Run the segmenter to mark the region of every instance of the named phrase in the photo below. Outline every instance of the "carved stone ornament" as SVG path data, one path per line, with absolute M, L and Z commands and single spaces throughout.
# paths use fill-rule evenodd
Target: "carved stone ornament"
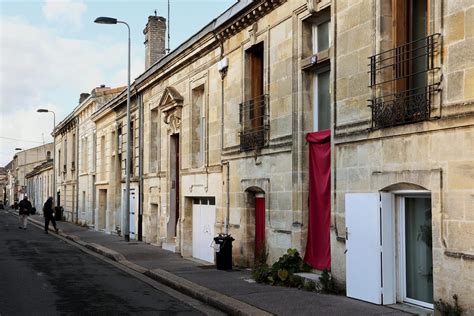
M 181 125 L 181 109 L 177 109 L 175 110 L 166 112 L 165 114 L 164 121 L 167 125 L 169 133 L 171 134 L 175 134 L 179 133 Z
M 161 110 L 164 115 L 164 123 L 167 125 L 169 134 L 176 134 L 180 132 L 181 122 L 181 112 L 183 101 L 183 97 L 172 87 L 167 87 L 164 91 L 160 101 L 159 106 Z
M 307 0 L 307 8 L 309 12 L 309 13 L 313 14 L 316 13 L 317 9 L 317 1 L 315 0 Z

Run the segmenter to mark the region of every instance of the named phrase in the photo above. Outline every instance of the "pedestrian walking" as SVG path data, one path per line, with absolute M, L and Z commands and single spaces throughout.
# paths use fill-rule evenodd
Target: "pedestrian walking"
M 27 219 L 30 214 L 30 211 L 32 207 L 31 203 L 28 200 L 27 196 L 25 195 L 22 201 L 18 204 L 19 212 L 19 218 L 20 224 L 19 228 L 22 229 L 26 230 L 27 228 Z
M 43 213 L 45 222 L 44 231 L 47 235 L 48 232 L 49 224 L 51 222 L 56 232 L 58 232 L 58 227 L 57 229 L 55 218 L 54 220 L 53 205 L 53 198 L 51 197 L 50 196 L 44 204 L 43 209 Z

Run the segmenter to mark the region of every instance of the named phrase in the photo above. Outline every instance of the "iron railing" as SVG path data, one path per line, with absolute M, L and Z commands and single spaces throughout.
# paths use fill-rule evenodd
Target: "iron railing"
M 400 46 L 369 57 L 370 63 L 370 86 L 372 90 L 372 98 L 369 105 L 372 110 L 372 128 L 374 129 L 427 120 L 430 116 L 433 97 L 440 89 L 440 69 L 435 58 L 440 51 L 440 34 L 436 33 L 429 36 Z
M 269 128 L 268 107 L 268 95 L 263 95 L 247 101 L 240 104 L 240 122 L 241 126 L 240 137 L 240 151 L 247 151 L 264 147 L 267 145 Z

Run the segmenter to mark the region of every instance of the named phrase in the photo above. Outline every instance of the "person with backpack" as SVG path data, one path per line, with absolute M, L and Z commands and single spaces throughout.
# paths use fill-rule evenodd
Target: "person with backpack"
M 32 207 L 31 203 L 28 200 L 27 196 L 25 195 L 22 201 L 18 204 L 19 212 L 19 218 L 20 224 L 19 229 L 23 229 L 26 230 L 27 228 L 27 219 L 30 214 Z
M 51 222 L 57 234 L 58 230 L 54 217 L 53 208 L 53 198 L 51 197 L 50 196 L 44 204 L 43 209 L 44 220 L 45 219 L 44 233 L 48 234 L 49 224 Z

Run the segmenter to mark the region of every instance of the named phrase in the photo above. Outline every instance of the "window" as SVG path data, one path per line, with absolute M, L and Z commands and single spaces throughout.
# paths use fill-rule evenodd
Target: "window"
M 312 26 L 312 42 L 313 54 L 329 49 L 330 45 L 330 21 L 325 21 L 321 23 L 318 23 L 320 24 L 314 23 Z
M 264 48 L 263 41 L 253 46 L 247 50 L 245 58 L 246 62 L 246 69 L 245 102 L 240 104 L 240 121 L 241 125 L 240 140 L 240 147 L 241 151 L 245 151 L 263 147 L 266 143 L 268 127 L 268 112 L 267 108 L 268 102 L 268 96 L 264 94 Z
M 76 134 L 72 134 L 72 148 L 71 153 L 72 151 L 71 160 L 71 170 L 75 170 L 76 150 Z
M 154 109 L 150 111 L 150 136 L 149 145 L 150 155 L 149 172 L 153 173 L 158 171 L 158 140 L 159 142 L 158 135 L 158 109 Z
M 101 136 L 100 149 L 100 158 L 101 156 L 100 165 L 101 163 L 100 167 L 101 179 L 102 181 L 106 180 L 106 170 L 105 147 L 105 136 Z
M 47 151 L 46 155 L 46 159 L 49 160 L 51 159 L 51 152 L 49 151 Z
M 382 13 L 391 17 L 392 29 L 382 35 L 392 40 L 392 47 L 388 47 L 380 53 L 369 57 L 370 63 L 370 86 L 372 90 L 372 97 L 370 104 L 372 111 L 372 128 L 379 128 L 421 121 L 430 117 L 431 104 L 434 94 L 440 90 L 440 74 L 436 56 L 440 50 L 440 34 L 429 34 L 429 0 L 399 0 L 392 2 L 392 7 L 385 10 L 393 10 L 389 16 L 386 11 Z
M 130 123 L 130 130 L 129 128 L 130 136 L 130 141 L 131 139 L 130 146 L 130 175 L 133 176 L 134 176 L 135 172 L 135 149 L 134 130 L 134 122 L 133 119 Z
M 318 131 L 330 129 L 330 72 L 328 67 L 324 67 L 321 72 L 314 72 L 313 75 L 313 130 Z
M 330 129 L 331 114 L 331 101 L 330 80 L 331 76 L 330 69 L 330 57 L 329 50 L 331 46 L 331 31 L 330 8 L 327 8 L 303 21 L 303 34 L 304 38 L 303 45 L 303 51 L 302 68 L 306 73 L 307 87 L 310 97 L 306 102 L 310 102 L 313 115 L 312 126 L 312 131 L 320 131 Z
M 63 173 L 67 173 L 67 139 L 64 139 L 64 158 Z
M 191 152 L 192 158 L 192 168 L 201 167 L 203 163 L 204 153 L 204 140 L 205 128 L 204 105 L 204 85 L 202 85 L 192 90 L 192 113 L 191 122 L 192 148 Z
M 83 172 L 87 172 L 88 170 L 88 137 L 86 137 L 83 139 L 83 143 L 82 160 L 82 166 Z

